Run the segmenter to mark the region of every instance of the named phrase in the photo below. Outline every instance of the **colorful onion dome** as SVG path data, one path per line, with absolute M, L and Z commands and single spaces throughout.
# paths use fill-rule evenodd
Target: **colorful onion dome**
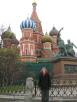
M 53 38 L 47 34 L 47 31 L 46 33 L 42 38 L 42 43 L 49 42 L 53 43 L 51 42 L 53 42 Z
M 54 27 L 53 27 L 49 34 L 51 36 L 56 35 L 60 32 Z
M 36 25 L 36 23 L 31 19 L 27 18 L 26 20 L 21 22 L 20 27 L 22 29 L 26 28 L 30 28 L 35 29 Z

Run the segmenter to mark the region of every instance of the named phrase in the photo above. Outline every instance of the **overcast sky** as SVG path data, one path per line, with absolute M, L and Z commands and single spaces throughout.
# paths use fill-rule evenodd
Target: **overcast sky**
M 63 27 L 64 27 L 64 28 L 61 33 L 62 39 L 64 39 L 64 40 L 66 44 L 67 39 L 70 39 L 72 43 L 73 42 L 76 46 L 77 44 L 77 0 L 37 0 L 37 12 L 40 19 L 42 23 L 43 32 L 45 33 L 47 30 L 48 34 L 49 32 L 52 28 L 54 25 L 58 30 Z M 12 30 L 16 35 L 19 40 L 21 38 L 21 34 L 20 25 L 21 21 L 26 19 L 28 15 L 30 18 L 32 11 L 32 1 L 34 0 L 0 0 L 0 25 L 2 25 L 2 24 L 7 26 L 10 25 L 12 29 Z

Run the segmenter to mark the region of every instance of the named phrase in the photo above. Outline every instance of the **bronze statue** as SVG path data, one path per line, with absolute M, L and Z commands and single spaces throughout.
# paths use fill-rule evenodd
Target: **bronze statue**
M 57 53 L 61 56 L 67 56 L 68 55 L 64 41 L 61 39 L 60 34 L 60 33 L 63 28 L 62 27 L 59 31 L 58 35 L 57 42 L 59 49 L 59 53 Z
M 77 48 L 77 46 L 69 40 L 67 42 L 69 43 L 65 44 L 61 37 L 61 33 L 60 35 L 61 30 L 63 30 L 63 28 L 61 28 L 58 33 L 57 39 L 57 43 L 58 45 L 59 51 L 56 56 L 57 57 L 58 56 L 62 57 L 60 56 L 68 56 L 75 57 L 75 52 L 73 48 L 73 47 Z
M 73 48 L 73 47 L 77 48 L 76 45 L 69 40 L 67 40 L 68 43 L 66 45 L 67 52 L 69 56 L 75 56 L 75 52 Z

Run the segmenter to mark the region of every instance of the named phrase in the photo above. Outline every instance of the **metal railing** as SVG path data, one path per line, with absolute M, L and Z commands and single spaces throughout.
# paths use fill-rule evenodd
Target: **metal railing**
M 51 99 L 55 100 L 56 99 L 61 100 L 59 99 L 67 100 L 74 99 L 72 100 L 77 100 L 77 80 L 57 80 L 56 79 L 52 80 L 51 90 L 50 88 L 49 92 L 49 95 Z M 35 96 L 37 97 L 41 97 L 41 91 L 37 85 L 36 89 L 36 93 Z

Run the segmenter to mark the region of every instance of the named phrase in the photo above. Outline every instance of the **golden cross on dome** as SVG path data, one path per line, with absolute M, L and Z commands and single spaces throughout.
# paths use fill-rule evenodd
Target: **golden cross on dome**
M 36 3 L 37 1 L 38 0 L 33 0 L 33 3 Z

